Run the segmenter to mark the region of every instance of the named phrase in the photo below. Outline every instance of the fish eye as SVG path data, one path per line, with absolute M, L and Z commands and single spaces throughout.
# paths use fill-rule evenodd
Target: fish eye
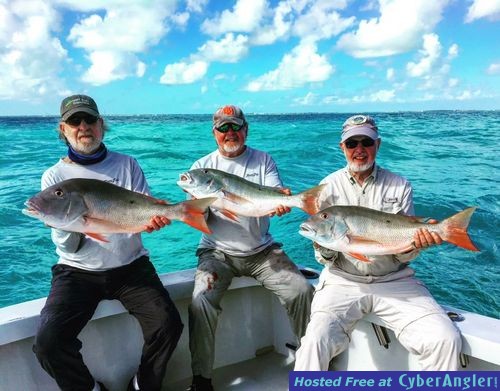
M 62 198 L 64 196 L 64 192 L 60 189 L 56 189 L 54 192 L 54 194 L 58 197 Z
M 327 219 L 328 217 L 328 213 L 324 212 L 325 213 L 321 213 L 320 217 L 323 219 Z
M 209 170 L 205 169 L 202 171 L 206 174 L 209 172 L 207 171 Z

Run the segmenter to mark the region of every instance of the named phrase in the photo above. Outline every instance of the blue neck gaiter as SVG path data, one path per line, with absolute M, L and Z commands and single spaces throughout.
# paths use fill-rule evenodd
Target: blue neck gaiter
M 107 150 L 104 144 L 102 142 L 98 149 L 94 154 L 90 155 L 84 155 L 80 154 L 74 150 L 71 146 L 68 146 L 68 157 L 74 162 L 83 165 L 89 165 L 94 164 L 100 162 L 106 158 L 107 154 Z

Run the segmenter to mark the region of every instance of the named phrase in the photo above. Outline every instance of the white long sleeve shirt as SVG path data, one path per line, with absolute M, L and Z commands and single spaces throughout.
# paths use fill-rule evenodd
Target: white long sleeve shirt
M 214 208 L 210 208 L 207 223 L 213 234 L 203 234 L 199 244 L 199 248 L 217 249 L 234 256 L 247 256 L 255 254 L 266 248 L 274 242 L 269 230 L 270 222 L 269 217 L 250 217 L 238 216 L 237 222 L 228 218 Z M 191 169 L 204 168 L 218 169 L 241 177 L 251 182 L 270 187 L 283 187 L 275 162 L 269 154 L 251 148 L 247 146 L 245 151 L 240 155 L 234 158 L 229 158 L 222 155 L 217 150 L 201 158 L 192 165 Z
M 100 242 L 79 233 L 70 232 L 57 229 L 52 229 L 51 237 L 56 247 L 56 252 L 59 256 L 58 263 L 65 264 L 85 270 L 102 271 L 126 265 L 143 255 L 148 255 L 148 251 L 142 246 L 141 234 L 117 234 L 107 235 L 106 239 L 110 242 Z M 131 157 L 108 150 L 106 158 L 101 162 L 87 166 L 74 163 L 68 163 L 61 159 L 56 164 L 45 171 L 41 180 L 41 190 L 67 179 L 78 178 L 97 179 L 111 183 L 139 193 L 149 194 L 149 188 L 143 173 L 137 161 Z
M 342 205 L 361 206 L 393 214 L 414 215 L 413 194 L 411 184 L 404 178 L 376 165 L 373 172 L 364 182 L 362 186 L 352 177 L 347 167 L 337 171 L 324 178 L 320 183 L 326 185 L 319 200 L 321 209 L 335 205 Z M 332 258 L 327 260 L 323 257 L 319 251 L 315 249 L 315 256 L 318 261 L 328 267 L 332 273 L 337 273 L 349 279 L 349 275 L 356 276 L 355 280 L 368 282 L 372 281 L 372 276 L 383 276 L 397 271 L 407 266 L 407 263 L 418 255 L 418 250 L 406 254 L 371 256 L 367 258 L 375 262 L 368 263 L 360 261 L 348 254 L 331 251 Z

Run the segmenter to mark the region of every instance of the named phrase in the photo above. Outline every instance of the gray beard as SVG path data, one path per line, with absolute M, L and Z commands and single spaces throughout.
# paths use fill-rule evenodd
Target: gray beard
M 232 153 L 236 152 L 241 148 L 241 144 L 240 143 L 236 144 L 228 145 L 225 143 L 221 145 L 221 148 L 227 153 Z

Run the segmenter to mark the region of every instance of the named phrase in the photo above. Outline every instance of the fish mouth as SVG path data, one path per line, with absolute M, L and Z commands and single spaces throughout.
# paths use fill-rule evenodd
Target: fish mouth
M 188 173 L 183 173 L 179 175 L 179 179 L 177 182 L 178 185 L 182 188 L 186 188 L 190 186 L 193 182 L 193 180 L 190 174 Z
M 27 208 L 22 209 L 22 213 L 26 215 L 31 217 L 35 217 L 41 215 L 41 211 L 39 209 L 36 204 L 29 200 L 24 203 L 24 204 Z
M 307 237 L 311 237 L 316 236 L 317 232 L 316 229 L 315 229 L 308 224 L 307 223 L 303 223 L 300 225 L 299 234 L 300 234 Z

